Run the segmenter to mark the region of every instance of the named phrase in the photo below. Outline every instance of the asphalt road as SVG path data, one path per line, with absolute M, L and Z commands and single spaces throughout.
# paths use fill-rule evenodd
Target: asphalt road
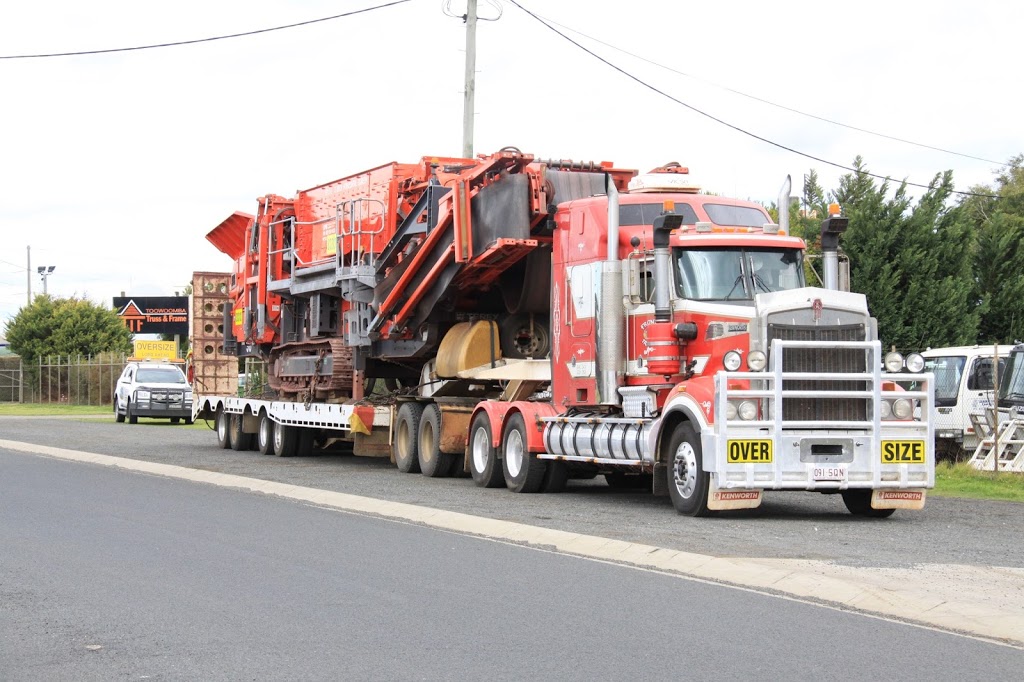
M 0 679 L 34 680 L 195 679 L 521 680 L 682 679 L 892 680 L 1016 679 L 1024 662 L 1024 651 L 960 636 L 677 577 L 327 509 L 269 496 L 0 450 L 0 649 Z M 325 461 L 324 465 L 367 481 L 385 473 L 372 467 Z M 89 434 L 175 433 L 168 429 L 127 429 L 92 423 Z M 604 497 L 580 498 L 581 506 L 610 504 Z M 785 508 L 802 517 L 831 513 Z M 647 511 L 676 518 L 656 506 Z M 459 481 L 439 484 L 458 490 Z
M 849 516 L 839 496 L 786 492 L 769 493 L 759 510 L 729 513 L 703 520 L 677 516 L 667 498 L 656 498 L 643 491 L 614 491 L 600 479 L 570 482 L 568 491 L 555 495 L 521 495 L 476 487 L 470 479 L 428 479 L 419 475 L 402 474 L 385 460 L 330 454 L 285 459 L 217 448 L 214 432 L 143 420 L 138 425 L 116 424 L 111 420 L 0 418 L 0 438 L 209 470 L 408 503 L 585 534 L 722 557 L 753 557 L 779 559 L 816 559 L 854 567 L 903 568 L 920 564 L 953 564 L 1024 568 L 1024 504 L 930 498 L 922 512 L 898 511 L 889 519 L 866 519 Z

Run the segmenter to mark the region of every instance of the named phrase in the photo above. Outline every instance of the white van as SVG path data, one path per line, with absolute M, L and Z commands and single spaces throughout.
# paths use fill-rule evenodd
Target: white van
M 1012 345 L 965 346 L 929 349 L 921 354 L 925 360 L 925 371 L 935 375 L 935 401 L 936 405 L 935 430 L 936 458 L 962 459 L 972 455 L 980 440 L 974 429 L 970 415 L 975 414 L 983 418 L 985 409 L 991 407 L 994 375 L 993 358 L 998 353 L 1000 378 Z

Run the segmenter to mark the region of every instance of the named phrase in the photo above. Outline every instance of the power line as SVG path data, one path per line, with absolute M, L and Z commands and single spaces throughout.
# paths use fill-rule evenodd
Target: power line
M 1002 166 L 1006 163 L 965 153 L 959 152 L 874 131 L 830 119 L 781 104 L 722 85 L 695 75 L 678 70 L 616 46 L 560 23 L 538 15 L 540 19 L 578 35 L 644 62 L 668 71 L 712 86 L 720 89 L 770 106 L 813 119 L 859 132 L 935 151 Z
M 0 56 L 2 60 L 79 56 L 144 50 L 195 44 L 248 36 L 314 24 L 351 16 L 405 3 L 412 0 L 393 0 L 392 2 L 326 17 L 274 27 L 250 31 L 204 38 L 138 46 L 71 52 L 14 55 Z
M 789 152 L 836 168 L 886 181 L 893 180 L 889 177 L 861 170 L 803 152 L 746 130 L 702 110 L 663 91 L 604 58 L 565 34 L 514 0 L 507 0 L 512 4 L 562 38 L 611 68 L 644 87 L 698 114 L 745 135 L 770 145 Z M 952 189 L 951 192 L 958 195 L 998 199 L 998 195 L 971 192 Z M 931 190 L 935 186 L 911 182 L 905 179 L 901 181 L 906 185 Z

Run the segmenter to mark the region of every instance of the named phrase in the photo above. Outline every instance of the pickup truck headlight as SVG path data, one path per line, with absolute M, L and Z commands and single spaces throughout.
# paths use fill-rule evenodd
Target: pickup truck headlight
M 186 390 L 184 393 L 184 398 L 185 402 L 192 402 L 193 398 L 193 392 L 190 390 Z
M 140 389 L 136 391 L 136 401 L 149 401 L 151 396 L 150 390 L 144 390 Z

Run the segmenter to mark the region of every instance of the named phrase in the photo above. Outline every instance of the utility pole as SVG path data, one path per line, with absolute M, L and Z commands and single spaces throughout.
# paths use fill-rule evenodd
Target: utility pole
M 31 268 L 30 245 L 26 247 L 27 249 L 27 265 L 26 269 L 27 285 L 27 305 L 31 305 Z
M 477 14 L 477 0 L 467 0 L 466 29 L 466 51 L 464 105 L 463 138 L 463 147 L 462 154 L 464 158 L 473 158 L 474 113 L 475 105 L 475 61 Z

